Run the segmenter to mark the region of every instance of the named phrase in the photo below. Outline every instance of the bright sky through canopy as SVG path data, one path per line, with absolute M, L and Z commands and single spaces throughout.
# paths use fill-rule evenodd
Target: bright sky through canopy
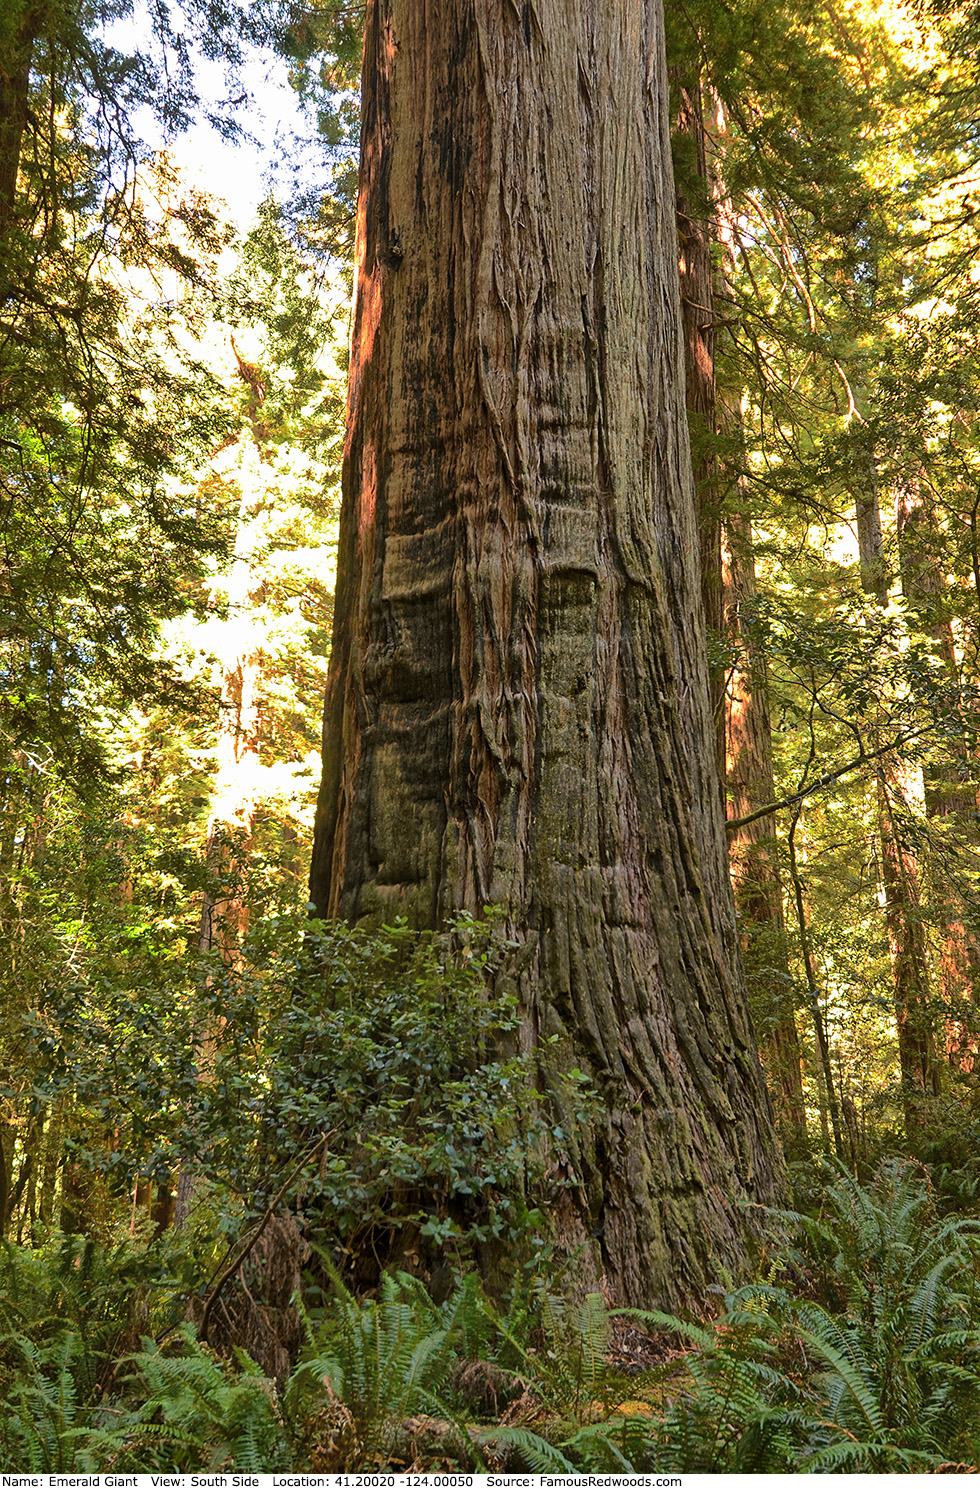
M 195 81 L 204 113 L 234 109 L 234 120 L 244 134 L 236 143 L 224 138 L 202 117 L 185 133 L 168 137 L 150 107 L 137 110 L 132 121 L 136 134 L 152 149 L 164 149 L 193 184 L 228 203 L 230 219 L 241 229 L 248 229 L 259 203 L 270 193 L 280 197 L 309 183 L 311 174 L 322 161 L 322 144 L 315 153 L 316 121 L 304 112 L 288 79 L 288 63 L 268 51 L 253 48 L 231 84 L 223 64 L 198 55 L 195 60 Z M 122 51 L 157 51 L 145 5 L 137 3 L 134 17 L 118 20 L 106 29 L 105 40 Z

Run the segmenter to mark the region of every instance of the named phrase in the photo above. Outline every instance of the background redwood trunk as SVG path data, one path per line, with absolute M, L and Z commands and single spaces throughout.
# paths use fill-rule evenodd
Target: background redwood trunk
M 730 819 L 747 815 L 775 797 L 772 743 L 764 663 L 747 622 L 755 606 L 756 588 L 751 519 L 731 510 L 725 515 L 725 471 L 716 449 L 721 428 L 740 429 L 740 413 L 734 399 L 720 399 L 715 364 L 717 293 L 726 289 L 713 252 L 723 244 L 730 254 L 732 209 L 705 121 L 705 98 L 701 77 L 678 81 L 677 131 L 688 147 L 690 184 L 677 190 L 680 284 L 685 356 L 686 406 L 691 427 L 700 550 L 702 597 L 710 645 L 717 651 L 726 638 L 739 658 L 727 676 L 723 660 L 709 661 L 709 693 L 718 751 L 719 780 Z M 751 991 L 755 982 L 757 1013 L 766 1004 L 760 1036 L 784 1136 L 796 1148 L 806 1144 L 800 1044 L 795 1018 L 773 815 L 729 833 L 731 877 L 740 924 L 740 942 Z M 719 136 L 724 134 L 724 118 L 719 100 L 708 95 Z
M 939 1074 L 930 1008 L 929 971 L 916 856 L 900 821 L 905 807 L 901 764 L 889 754 L 880 762 L 876 773 L 881 869 L 890 952 L 906 1130 L 920 1126 L 923 1120 L 922 1097 L 939 1093 Z M 888 576 L 884 557 L 875 453 L 869 438 L 864 453 L 867 482 L 856 500 L 856 519 L 862 586 L 881 609 L 888 605 Z
M 675 128 L 689 146 L 691 177 L 687 190 L 678 187 L 676 201 L 687 410 L 692 436 L 700 554 L 702 598 L 710 648 L 720 650 L 725 623 L 724 590 L 722 568 L 722 477 L 715 444 L 720 423 L 715 363 L 715 265 L 712 254 L 717 235 L 717 209 L 713 189 L 714 164 L 706 132 L 701 78 L 696 76 L 678 84 L 679 104 Z M 716 734 L 719 786 L 724 782 L 726 765 L 724 708 L 725 668 L 719 656 L 709 660 L 709 696 Z
M 929 974 L 917 859 L 902 827 L 901 815 L 907 814 L 899 772 L 887 765 L 879 767 L 877 775 L 879 819 L 882 851 L 882 881 L 885 889 L 887 925 L 892 966 L 903 1095 L 907 1130 L 921 1124 L 924 1118 L 920 1097 L 940 1094 L 941 1087 L 930 1003 Z
M 733 829 L 728 836 L 732 880 L 741 926 L 743 956 L 750 988 L 755 981 L 756 1020 L 764 1002 L 765 1014 L 759 1033 L 785 1138 L 794 1148 L 806 1146 L 806 1118 L 802 1081 L 801 1047 L 795 1019 L 774 813 Z M 750 624 L 757 596 L 751 518 L 732 514 L 726 521 L 725 585 L 728 630 L 736 645 L 737 658 L 728 681 L 725 712 L 727 741 L 728 815 L 733 821 L 751 814 L 775 799 L 772 737 L 764 661 Z
M 7 55 L 0 59 L 0 234 L 5 233 L 14 217 L 17 181 L 23 135 L 30 119 L 28 98 L 31 66 L 35 43 L 44 25 L 44 10 L 42 6 L 29 3 L 19 5 L 13 0 L 15 19 L 10 27 Z
M 252 599 L 254 534 L 250 523 L 262 479 L 261 464 L 269 433 L 260 413 L 267 393 L 257 368 L 242 359 L 232 337 L 231 344 L 241 379 L 250 390 L 247 405 L 252 438 L 242 451 L 238 471 L 240 490 L 234 552 L 227 593 L 231 624 L 225 628 L 221 647 L 222 683 L 216 734 L 216 774 L 207 836 L 205 860 L 210 880 L 203 893 L 198 946 L 202 953 L 217 952 L 226 967 L 240 965 L 241 949 L 249 928 L 247 873 L 257 806 L 257 789 L 263 722 L 259 688 L 261 652 L 248 617 Z M 208 1080 L 222 1036 L 223 1022 L 197 1027 L 193 1037 L 197 1078 Z M 178 1171 L 172 1218 L 178 1230 L 187 1222 L 194 1200 L 195 1177 L 193 1163 L 184 1161 Z
M 554 1161 L 566 1181 L 562 1239 L 585 1247 L 612 1298 L 637 1303 L 704 1302 L 702 1287 L 719 1262 L 738 1264 L 745 1223 L 733 1201 L 776 1197 L 781 1169 L 769 1105 L 746 1016 L 727 867 L 707 679 L 696 522 L 687 439 L 662 16 L 656 1 L 374 0 L 367 10 L 357 279 L 334 644 L 325 713 L 325 758 L 310 891 L 320 913 L 358 919 L 404 913 L 427 926 L 459 907 L 506 904 L 512 934 L 525 948 L 519 979 L 528 1040 L 555 1035 L 564 1058 L 591 1073 L 601 1097 L 598 1114 Z
M 930 635 L 943 665 L 949 687 L 956 690 L 958 668 L 952 624 L 945 610 L 946 580 L 938 558 L 943 546 L 932 501 L 920 481 L 902 483 L 896 494 L 896 514 L 903 593 L 923 629 Z M 980 1045 L 980 945 L 965 919 L 963 898 L 954 873 L 946 872 L 940 885 L 938 905 L 941 941 L 939 961 L 940 990 L 945 1014 L 945 1053 L 953 1067 L 968 1073 L 975 1069 Z M 977 764 L 962 738 L 947 734 L 947 754 L 923 767 L 926 814 L 932 822 L 941 821 L 951 830 L 944 844 L 944 859 L 951 849 L 976 871 L 980 850 L 977 828 Z

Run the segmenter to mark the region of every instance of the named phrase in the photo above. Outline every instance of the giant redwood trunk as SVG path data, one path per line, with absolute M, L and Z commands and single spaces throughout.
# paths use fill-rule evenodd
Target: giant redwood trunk
M 735 1203 L 777 1195 L 780 1167 L 769 1104 L 747 1021 L 730 896 L 708 698 L 695 514 L 687 440 L 660 0 L 372 0 L 367 9 L 357 275 L 334 643 L 325 712 L 325 757 L 310 889 L 318 912 L 356 920 L 406 914 L 425 927 L 460 907 L 507 906 L 528 1040 L 554 1036 L 565 1058 L 591 1074 L 601 1098 L 581 1137 L 553 1156 L 568 1182 L 558 1228 L 615 1299 L 637 1303 L 703 1301 L 703 1283 L 719 1263 L 738 1263 L 745 1222 Z

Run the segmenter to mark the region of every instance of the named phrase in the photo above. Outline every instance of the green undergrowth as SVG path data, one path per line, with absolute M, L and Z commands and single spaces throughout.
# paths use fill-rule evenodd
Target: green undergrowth
M 180 1319 L 186 1303 L 173 1238 L 104 1246 L 70 1237 L 36 1250 L 7 1246 L 0 1253 L 0 1381 L 7 1406 L 0 1422 L 0 1458 L 9 1472 L 220 1470 L 520 1469 L 542 1472 L 920 1472 L 976 1463 L 980 1450 L 980 1221 L 944 1215 L 921 1168 L 891 1160 L 864 1186 L 840 1168 L 823 1168 L 816 1210 L 774 1213 L 764 1274 L 726 1293 L 712 1321 L 607 1308 L 600 1296 L 565 1300 L 539 1275 L 516 1284 L 506 1302 L 490 1300 L 474 1270 L 461 1275 L 442 1302 L 407 1272 L 385 1274 L 369 1296 L 355 1296 L 326 1260 L 298 1306 L 304 1340 L 289 1372 L 273 1381 L 234 1343 L 217 1352 Z
M 152 1189 L 158 1219 L 172 1209 L 178 1173 L 190 1184 L 194 1199 L 190 1227 L 200 1241 L 189 1269 L 206 1270 L 216 1234 L 227 1241 L 245 1235 L 270 1208 L 288 1211 L 306 1233 L 342 1262 L 345 1280 L 360 1292 L 375 1288 L 384 1270 L 433 1270 L 447 1254 L 458 1271 L 477 1266 L 486 1275 L 491 1251 L 502 1270 L 547 1248 L 541 1203 L 554 1194 L 545 1159 L 556 1142 L 567 1148 L 589 1117 L 590 1094 L 584 1073 L 564 1070 L 552 1038 L 522 1050 L 516 980 L 525 951 L 506 937 L 501 914 L 457 915 L 442 934 L 415 931 L 403 921 L 376 929 L 309 919 L 305 905 L 279 915 L 255 915 L 235 958 L 225 948 L 203 956 L 191 991 L 179 975 L 100 1005 L 84 986 L 44 1024 L 29 1020 L 17 1034 L 21 1065 L 0 1080 L 17 1145 L 18 1199 L 6 1228 L 20 1238 L 40 1233 L 59 1210 L 64 1228 L 109 1236 L 128 1195 Z M 59 1167 L 48 1159 L 46 1143 L 65 1143 L 68 1157 Z

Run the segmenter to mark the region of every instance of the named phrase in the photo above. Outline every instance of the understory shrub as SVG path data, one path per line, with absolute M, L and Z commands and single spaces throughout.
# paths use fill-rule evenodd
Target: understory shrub
M 208 1022 L 222 1028 L 207 1075 L 195 1091 L 182 1141 L 217 1189 L 240 1202 L 225 1224 L 245 1226 L 272 1201 L 289 1206 L 357 1288 L 377 1285 L 384 1265 L 427 1273 L 444 1264 L 457 1273 L 479 1253 L 484 1272 L 494 1255 L 506 1271 L 515 1252 L 544 1249 L 543 1224 L 535 1202 L 550 1121 L 537 1079 L 550 1051 L 517 1052 L 519 1017 L 513 975 L 519 950 L 503 938 L 492 913 L 481 922 L 461 914 L 444 934 L 420 933 L 401 923 L 372 932 L 333 922 L 306 923 L 301 942 L 273 921 L 261 922 L 246 944 L 242 968 L 215 967 L 206 990 Z M 572 1111 L 582 1111 L 582 1076 L 548 1077 L 569 1087 Z

